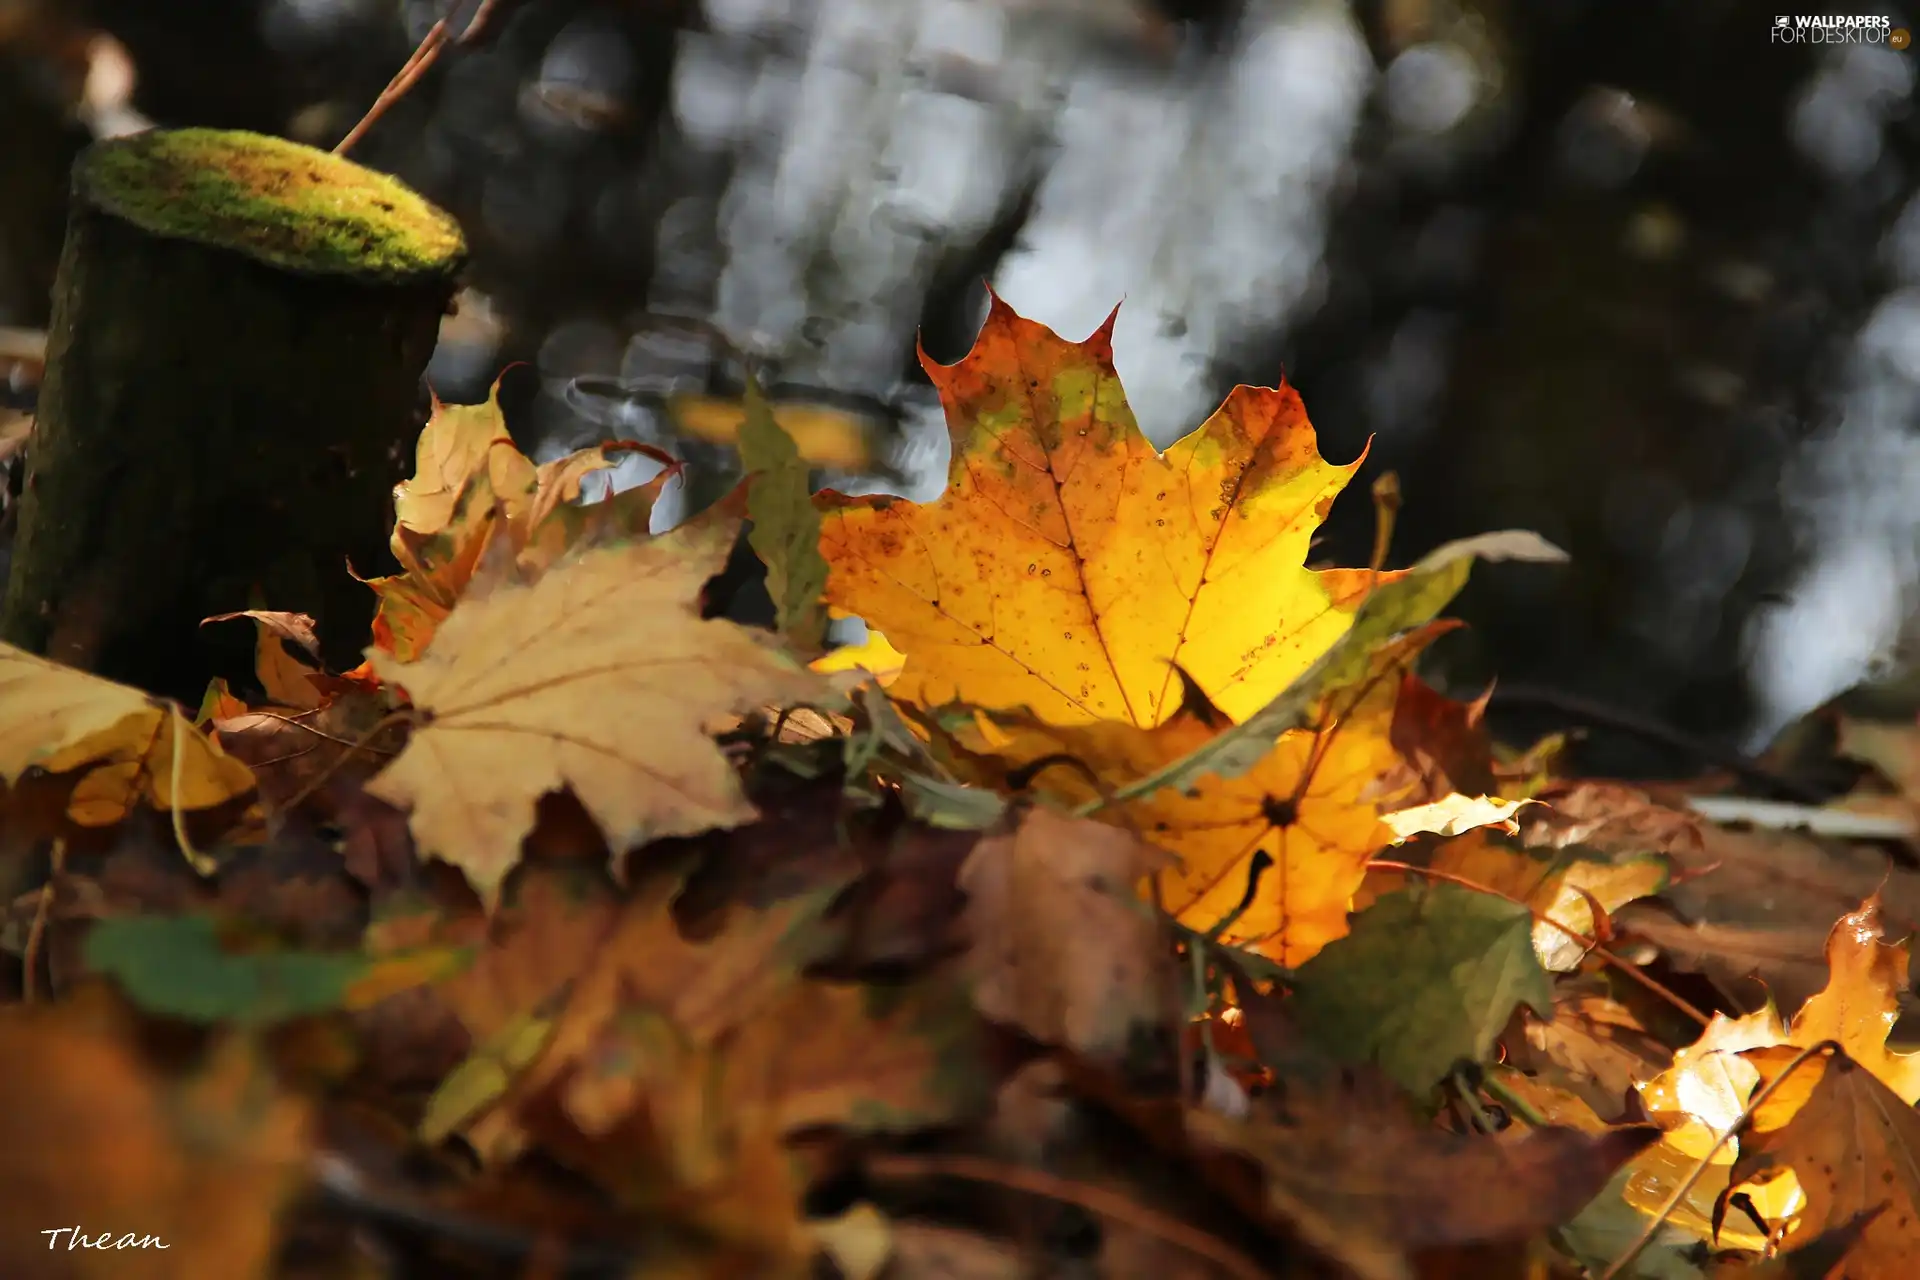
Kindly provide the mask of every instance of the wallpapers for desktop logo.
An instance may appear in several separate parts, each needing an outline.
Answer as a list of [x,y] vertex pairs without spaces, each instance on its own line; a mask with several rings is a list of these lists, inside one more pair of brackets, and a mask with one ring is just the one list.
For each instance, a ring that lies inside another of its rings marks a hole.
[[1880,44],[1899,50],[1905,50],[1912,40],[1906,28],[1895,28],[1890,17],[1870,15],[1800,14],[1792,15],[1776,15],[1771,31],[1771,41],[1777,44]]

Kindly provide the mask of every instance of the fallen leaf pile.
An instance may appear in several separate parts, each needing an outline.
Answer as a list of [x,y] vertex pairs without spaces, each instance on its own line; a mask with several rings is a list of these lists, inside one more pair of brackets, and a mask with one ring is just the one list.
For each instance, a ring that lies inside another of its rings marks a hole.
[[[805,456],[751,386],[741,405],[741,488],[670,531],[652,529],[654,503],[679,468],[617,494],[581,483],[635,445],[614,441],[537,466],[515,447],[497,405],[435,405],[395,508],[395,573],[366,580],[379,608],[362,667],[322,670],[310,620],[266,602],[206,624],[255,627],[254,679],[214,685],[195,712],[14,649],[0,650],[0,846],[9,856],[0,1254],[7,1277],[734,1276],[1357,1276],[1369,1279],[1909,1275],[1920,1252],[1920,1059],[1897,1046],[1919,881],[1880,844],[1747,829],[1772,817],[1710,779],[1650,789],[1556,775],[1547,745],[1515,753],[1491,740],[1481,700],[1448,698],[1418,673],[1475,561],[1564,559],[1537,537],[1512,530],[1443,547],[1405,569],[1309,567],[1315,532],[1360,463],[1328,464],[1293,390],[1238,387],[1202,426],[1161,453],[1139,433],[1112,363],[1111,326],[1071,343],[994,301],[973,352],[952,367],[928,363],[954,442],[948,489],[932,503],[809,492]],[[1841,749],[1869,765],[1853,794],[1796,822],[1910,822],[1920,727],[1844,724]],[[766,567],[775,629],[710,617],[705,592],[742,537]],[[861,646],[825,651],[830,615],[869,625]]]

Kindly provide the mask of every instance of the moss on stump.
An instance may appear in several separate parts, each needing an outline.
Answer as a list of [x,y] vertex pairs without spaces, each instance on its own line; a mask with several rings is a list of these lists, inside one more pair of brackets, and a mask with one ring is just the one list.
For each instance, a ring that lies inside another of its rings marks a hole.
[[147,133],[90,146],[75,165],[67,233],[55,287],[48,355],[0,638],[75,666],[185,699],[197,698],[211,675],[250,675],[252,630],[236,623],[201,629],[203,617],[249,607],[256,591],[267,607],[313,613],[332,664],[354,666],[372,615],[373,595],[347,573],[387,572],[391,487],[407,474],[422,413],[419,384],[466,249],[455,221],[396,180],[302,145],[246,133],[191,129]]

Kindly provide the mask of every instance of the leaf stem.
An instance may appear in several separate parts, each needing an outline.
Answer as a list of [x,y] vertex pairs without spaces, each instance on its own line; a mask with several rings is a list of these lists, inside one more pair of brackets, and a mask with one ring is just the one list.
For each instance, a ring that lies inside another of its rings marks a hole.
[[[36,997],[35,974],[58,883],[64,877],[66,842],[65,837],[56,837],[52,844],[49,875],[37,899],[35,913],[22,951],[22,1003],[34,1005]],[[51,977],[49,972],[48,993],[53,996]]]
[[1526,1099],[1516,1092],[1496,1075],[1490,1072],[1483,1072],[1480,1082],[1481,1087],[1499,1104],[1534,1128],[1547,1127],[1551,1122]]
[[1608,1267],[1598,1280],[1616,1280],[1653,1239],[1660,1229],[1710,1166],[1714,1156],[1737,1134],[1743,1131],[1761,1105],[1805,1062],[1816,1054],[1842,1048],[1836,1041],[1824,1040],[1803,1050],[1789,1061],[1779,1073],[1753,1096],[1735,1122],[1721,1133],[1713,1147],[1697,1162],[1687,1178],[1679,1184],[1632,1245]]
[[1395,860],[1375,859],[1367,863],[1370,868],[1400,871],[1454,884],[1460,887],[1501,898],[1528,911],[1533,918],[1563,933],[1592,955],[1621,972],[1701,1026],[1710,1025],[1710,1017],[1676,993],[1586,935],[1540,911],[1524,901],[1493,887],[1447,872]]
[[184,776],[184,747],[187,734],[194,731],[179,708],[168,702],[166,713],[171,720],[172,734],[169,787],[169,807],[172,829],[178,848],[197,874],[203,877],[212,876],[218,865],[194,847],[188,834],[180,802]]

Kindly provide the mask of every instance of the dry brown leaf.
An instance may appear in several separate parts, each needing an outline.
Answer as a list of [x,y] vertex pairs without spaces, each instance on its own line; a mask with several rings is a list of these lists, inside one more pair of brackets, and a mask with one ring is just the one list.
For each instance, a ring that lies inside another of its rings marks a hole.
[[1424,801],[1437,800],[1453,792],[1480,795],[1496,792],[1490,732],[1484,717],[1491,690],[1469,703],[1446,698],[1410,672],[1403,677],[1395,706],[1390,740],[1419,779],[1411,799]]
[[1628,1093],[1635,1085],[1650,1080],[1668,1065],[1671,1055],[1626,1006],[1603,994],[1563,993],[1556,998],[1553,1020],[1545,1022],[1528,1014],[1525,1029],[1526,1045],[1538,1059],[1536,1066],[1549,1065],[1556,1070],[1567,1087],[1589,1105],[1602,1120],[1617,1121],[1624,1115]]
[[1067,1046],[1095,1060],[1112,1063],[1127,1050],[1130,1033],[1140,1025],[1162,1025],[1174,1012],[1175,990],[1163,928],[1138,899],[1137,886],[1171,859],[1124,829],[1042,808],[1027,809],[1014,828],[979,841],[958,874],[969,901],[965,917],[973,945],[968,960],[975,1002],[985,1017],[1017,1026],[1042,1043]]
[[1255,1102],[1255,1112],[1244,1120],[1130,1095],[1104,1076],[1075,1067],[1070,1074],[1078,1088],[1130,1122],[1166,1154],[1192,1160],[1200,1177],[1242,1213],[1282,1227],[1362,1280],[1411,1280],[1411,1255],[1420,1251],[1526,1240],[1571,1218],[1602,1188],[1619,1167],[1658,1135],[1650,1126],[1615,1128],[1594,1135],[1567,1128],[1546,1128],[1494,1138],[1448,1134],[1422,1124],[1400,1093],[1369,1072],[1335,1073],[1318,1086],[1303,1082]]
[[1612,783],[1580,780],[1549,789],[1538,797],[1542,804],[1530,807],[1520,820],[1525,843],[1530,848],[1565,848],[1578,843],[1608,854],[1631,856],[1652,853],[1676,856],[1700,850],[1702,821],[1696,814],[1659,804],[1644,791]]
[[628,1209],[688,1222],[765,1257],[780,1275],[804,1263],[814,1244],[800,1217],[804,1170],[786,1140],[798,1130],[907,1131],[966,1119],[985,1105],[985,1080],[972,1039],[979,1026],[956,985],[908,983],[886,992],[801,977],[802,971],[833,951],[844,931],[825,917],[838,885],[754,910],[731,907],[691,939],[676,921],[677,879],[654,875],[639,889],[566,999],[536,1060],[471,1134],[476,1149],[499,1157],[529,1138],[596,1181]]
[[[1790,1242],[1804,1243],[1866,1217],[1841,1266],[1830,1273],[1845,1280],[1911,1280],[1920,1254],[1920,1113],[1843,1052],[1834,1052],[1806,1100],[1782,1128],[1764,1128],[1759,1122],[1743,1139],[1744,1150],[1732,1173],[1734,1184],[1791,1169],[1807,1199]],[[1816,1064],[1808,1063],[1799,1072],[1811,1072]]]
[[[258,610],[209,616],[202,623],[247,618],[256,623],[256,678],[272,703],[302,711],[317,709],[326,699],[311,677],[322,674],[313,619],[306,614]],[[305,663],[288,652],[283,641],[297,645],[314,661]]]
[[774,703],[828,701],[826,678],[808,672],[761,635],[725,620],[702,620],[697,613],[702,585],[722,567],[738,527],[732,520],[702,518],[663,537],[589,549],[555,566],[529,586],[507,582],[479,599],[467,598],[442,623],[431,648],[415,662],[403,663],[376,648],[367,652],[379,676],[405,688],[422,717],[403,752],[368,785],[371,795],[408,810],[421,856],[438,856],[463,869],[483,897],[491,901],[534,821],[536,801],[545,793],[568,787],[601,827],[615,852],[652,840],[739,824],[756,816],[728,759],[706,733],[710,718]]

